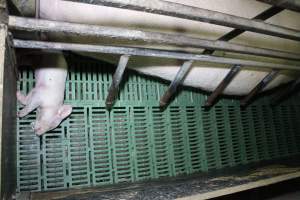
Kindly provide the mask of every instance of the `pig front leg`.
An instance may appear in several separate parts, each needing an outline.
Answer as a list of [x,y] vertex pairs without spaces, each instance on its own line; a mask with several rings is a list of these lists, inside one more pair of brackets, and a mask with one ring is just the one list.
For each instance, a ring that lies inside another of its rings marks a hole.
[[18,112],[18,117],[23,117],[27,115],[34,110],[39,107],[41,103],[40,99],[35,90],[36,89],[32,89],[28,95],[27,96],[23,95],[19,90],[17,93],[17,98],[19,102],[25,106],[22,110]]

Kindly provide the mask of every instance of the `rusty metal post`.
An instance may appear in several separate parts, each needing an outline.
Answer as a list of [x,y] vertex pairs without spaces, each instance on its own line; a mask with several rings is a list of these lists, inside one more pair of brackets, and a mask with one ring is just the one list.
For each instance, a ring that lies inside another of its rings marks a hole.
[[221,82],[214,91],[207,99],[205,105],[207,107],[208,107],[212,106],[216,99],[224,90],[229,85],[233,78],[237,75],[241,68],[241,66],[239,65],[234,65],[230,70],[223,80]]
[[108,94],[106,100],[106,107],[110,110],[113,105],[116,97],[117,97],[119,90],[119,86],[122,80],[123,75],[130,56],[128,55],[122,55],[120,58],[119,63],[117,67],[115,74],[114,72],[112,83],[109,89]]
[[193,61],[186,61],[179,70],[176,75],[174,79],[171,83],[167,90],[161,98],[160,101],[160,107],[165,107],[168,103],[170,99],[174,94],[176,92],[177,88],[183,81],[185,77],[188,73],[191,67],[192,67]]
[[279,72],[279,70],[272,70],[268,75],[264,77],[262,81],[254,88],[253,89],[245,98],[241,100],[241,106],[247,106],[248,104],[252,99],[255,96],[260,92],[275,78]]

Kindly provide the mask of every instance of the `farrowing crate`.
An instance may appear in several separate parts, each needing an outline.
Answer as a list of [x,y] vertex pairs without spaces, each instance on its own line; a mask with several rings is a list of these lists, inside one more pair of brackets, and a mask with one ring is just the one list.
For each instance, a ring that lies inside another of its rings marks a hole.
[[[292,156],[300,153],[300,122],[300,96],[296,96],[275,107],[270,107],[270,96],[263,97],[245,109],[241,109],[238,100],[223,99],[215,106],[208,110],[202,107],[207,96],[199,91],[185,88],[163,112],[158,106],[159,99],[168,86],[165,82],[151,78],[128,71],[120,91],[120,95],[113,109],[109,112],[105,107],[105,100],[115,67],[110,64],[76,56],[69,56],[69,71],[65,98],[67,103],[74,105],[73,114],[56,129],[40,137],[35,136],[30,125],[35,118],[35,112],[22,119],[17,119],[17,188],[18,192],[27,191],[46,191],[80,187],[99,186],[127,182],[134,182],[193,173],[210,171],[258,162]],[[33,71],[29,68],[21,70],[18,88],[26,94],[34,85],[34,78]]]

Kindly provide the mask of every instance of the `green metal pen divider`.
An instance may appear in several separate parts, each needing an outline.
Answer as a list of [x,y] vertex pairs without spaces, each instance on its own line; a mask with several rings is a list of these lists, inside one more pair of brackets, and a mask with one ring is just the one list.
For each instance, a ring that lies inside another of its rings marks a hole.
[[[206,99],[204,94],[190,90],[182,90],[164,112],[158,108],[159,99],[167,87],[164,82],[130,72],[127,73],[115,106],[111,111],[105,110],[105,100],[115,67],[109,64],[84,58],[72,56],[69,60],[69,74],[66,86],[66,102],[72,104],[74,108],[72,115],[56,129],[40,137],[34,135],[30,124],[35,118],[35,112],[17,121],[18,134],[17,147],[17,176],[18,191],[46,191],[80,187],[98,186],[126,182],[133,182],[183,174],[187,174],[242,165],[299,154],[300,150],[300,114],[299,95],[274,108],[269,106],[270,96],[263,97],[245,109],[240,109],[239,102],[235,100],[223,99],[215,106],[208,110],[201,107]],[[33,70],[25,69],[20,72],[19,88],[26,94],[34,85]]]

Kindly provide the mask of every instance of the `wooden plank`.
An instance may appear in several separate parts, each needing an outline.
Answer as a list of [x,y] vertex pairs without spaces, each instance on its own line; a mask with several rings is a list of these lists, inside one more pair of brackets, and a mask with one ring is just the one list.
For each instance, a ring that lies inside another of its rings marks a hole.
[[210,192],[187,197],[179,198],[176,199],[178,200],[205,200],[223,196],[236,193],[261,187],[270,185],[289,180],[293,179],[298,178],[300,177],[300,172],[296,172],[294,173],[293,173],[282,175],[267,179],[257,181],[237,186],[225,188],[220,190]]
[[251,189],[277,183],[288,180],[294,179],[300,177],[300,167],[296,166],[282,165],[268,165],[264,167],[253,168],[246,170],[231,170],[231,172],[223,175],[219,173],[211,176],[207,176],[204,174],[196,174],[192,176],[185,177],[187,176],[161,179],[157,181],[149,181],[132,184],[120,184],[112,186],[104,186],[96,188],[79,189],[75,189],[64,191],[31,193],[31,199],[34,200],[61,199],[68,198],[76,200],[77,199],[88,199],[97,196],[97,198],[117,199],[120,197],[125,200],[132,198],[132,193],[138,199],[157,197],[158,194],[163,199],[171,196],[183,200],[188,199],[192,200],[197,199],[204,199],[221,196]]

